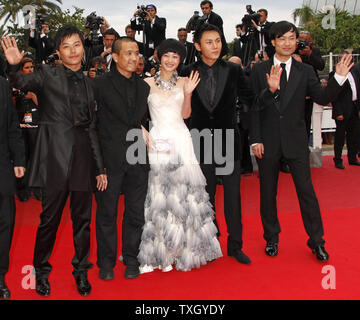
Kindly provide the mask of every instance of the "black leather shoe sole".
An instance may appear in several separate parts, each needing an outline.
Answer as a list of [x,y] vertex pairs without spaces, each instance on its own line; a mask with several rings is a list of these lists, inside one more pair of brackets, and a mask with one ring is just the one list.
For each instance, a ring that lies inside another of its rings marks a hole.
[[50,295],[50,288],[48,288],[44,286],[36,286],[36,290],[37,294],[39,294],[41,296],[46,297]]
[[329,259],[329,255],[327,254],[319,254],[314,248],[312,251],[314,255],[315,253],[317,260],[318,260],[322,262],[327,262]]
[[251,261],[249,257],[242,252],[242,250],[228,250],[228,256],[233,257],[240,263],[242,264],[249,265],[251,264]]
[[126,268],[124,275],[125,278],[129,279],[133,279],[139,277],[140,273],[139,269],[133,268]]

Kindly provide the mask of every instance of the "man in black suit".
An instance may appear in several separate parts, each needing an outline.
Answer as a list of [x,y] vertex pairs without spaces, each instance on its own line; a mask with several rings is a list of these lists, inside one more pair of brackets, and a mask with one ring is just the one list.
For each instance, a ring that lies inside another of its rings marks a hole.
[[49,30],[49,25],[48,23],[44,23],[43,25],[42,23],[42,28],[40,34],[38,34],[38,31],[34,30],[31,31],[29,39],[29,46],[35,49],[35,63],[38,65],[44,63],[47,57],[53,53],[55,48],[54,47],[54,40],[49,36],[50,28]]
[[0,78],[0,171],[0,299],[6,299],[10,298],[10,292],[5,282],[5,275],[8,271],[9,267],[9,257],[15,220],[15,213],[16,209],[14,195],[16,192],[16,184],[15,177],[20,178],[24,176],[25,170],[25,149],[21,131],[15,107],[14,107],[10,88],[8,83],[5,79]]
[[130,24],[125,27],[125,34],[126,36],[131,38],[135,40],[139,48],[139,53],[142,55],[144,55],[144,48],[143,44],[135,39],[136,30],[134,30],[132,29]]
[[221,57],[222,57],[228,53],[228,48],[223,29],[223,21],[221,17],[213,11],[213,6],[212,2],[208,0],[203,0],[200,4],[201,9],[204,16],[203,18],[202,16],[202,20],[209,24],[214,25],[219,28],[220,32],[221,30],[222,50],[220,56]]
[[276,53],[273,59],[254,65],[252,73],[252,84],[257,96],[256,101],[251,111],[252,115],[250,136],[253,152],[259,160],[260,194],[260,207],[266,245],[265,251],[268,256],[277,256],[280,227],[277,215],[276,199],[280,160],[283,156],[289,165],[298,196],[302,216],[306,232],[309,236],[308,245],[320,261],[327,261],[329,256],[324,247],[323,228],[319,206],[311,180],[308,143],[304,118],[305,98],[309,96],[320,105],[327,105],[342,90],[338,82],[342,83],[351,67],[351,56],[345,56],[337,66],[335,78],[330,80],[326,88],[322,88],[311,66],[296,61],[292,56],[296,49],[298,34],[297,28],[289,22],[281,21],[273,26],[271,30],[271,37]]
[[186,57],[184,61],[183,62],[182,61],[183,65],[188,65],[194,62],[195,62],[195,52],[194,44],[188,41],[187,40],[188,33],[187,29],[182,27],[183,28],[179,28],[178,31],[177,36],[179,41],[185,46],[186,50]]
[[[145,46],[143,55],[147,58],[153,55],[155,48],[167,37],[165,36],[166,30],[166,19],[157,16],[157,9],[155,5],[151,4],[146,6],[146,11],[147,15],[145,19]],[[138,31],[143,31],[143,25],[137,23],[137,17],[140,11],[141,10],[137,10],[134,14],[133,18],[131,20],[131,29]]]
[[[227,243],[228,255],[235,257],[239,263],[250,264],[250,260],[242,251],[243,242],[242,235],[240,185],[241,169],[241,141],[238,126],[236,120],[236,98],[238,97],[248,104],[252,105],[253,93],[240,65],[234,64],[220,59],[220,54],[222,49],[221,32],[217,27],[210,24],[205,24],[194,33],[194,44],[197,50],[201,52],[201,60],[184,68],[182,72],[184,76],[188,76],[193,70],[199,72],[201,80],[192,96],[192,111],[190,126],[194,133],[199,132],[204,135],[205,143],[201,147],[199,162],[207,182],[206,190],[210,196],[210,200],[215,209],[215,197],[217,181],[216,174],[222,175],[224,188],[224,208],[227,230],[229,235]],[[227,167],[232,167],[229,172],[221,172],[221,165],[217,159],[220,154],[230,156],[223,164]],[[233,134],[232,139],[225,136],[229,133]],[[198,145],[194,138],[194,146]],[[222,137],[218,136],[221,131]]]
[[92,196],[96,186],[101,190],[106,189],[107,181],[96,128],[95,105],[95,100],[90,78],[85,78],[81,66],[84,51],[84,40],[82,34],[76,27],[66,26],[59,29],[55,37],[55,45],[57,53],[61,59],[63,64],[58,67],[52,67],[45,65],[34,74],[22,74],[16,71],[25,52],[20,53],[14,38],[5,37],[1,43],[10,66],[9,75],[12,86],[26,92],[31,91],[37,93],[41,106],[41,110],[37,140],[30,167],[29,180],[29,186],[43,188],[42,207],[43,211],[40,216],[40,224],[37,231],[34,255],[34,264],[36,276],[36,291],[39,295],[46,296],[50,295],[50,286],[48,276],[52,268],[49,261],[56,239],[56,234],[67,199],[70,197],[70,211],[73,224],[73,234],[75,253],[72,263],[74,269],[73,274],[78,291],[82,295],[88,295],[92,289],[87,278],[87,270],[93,266],[88,259],[90,251],[90,231]]
[[[356,90],[358,78],[356,72],[359,67],[358,63],[351,70],[341,92],[338,96],[332,103],[333,108],[332,117],[336,123],[336,128],[334,144],[334,159],[335,167],[339,169],[345,169],[342,159],[342,152],[346,137],[348,164],[360,166],[360,163],[357,159],[357,155],[359,151],[358,139],[360,132],[360,123],[357,100],[357,90]],[[345,51],[339,56],[339,61],[343,55],[349,53]],[[335,72],[331,72],[329,76],[330,79],[334,76]]]
[[244,58],[244,44],[242,41],[241,35],[243,26],[242,24],[238,24],[237,26],[236,24],[236,35],[240,38],[234,40],[233,56],[239,57],[241,60],[242,62]]
[[150,168],[148,163],[132,163],[128,153],[131,142],[126,139],[130,130],[136,129],[141,132],[141,126],[146,126],[148,115],[147,99],[150,89],[146,82],[138,77],[135,72],[139,58],[139,50],[135,40],[128,37],[123,37],[113,43],[113,58],[116,63],[116,69],[107,73],[104,77],[96,79],[96,84],[99,94],[98,126],[102,151],[109,181],[109,186],[106,191],[95,193],[98,206],[96,218],[97,250],[97,264],[100,269],[99,274],[100,279],[109,280],[114,278],[113,269],[116,265],[117,253],[117,222],[118,200],[121,191],[125,198],[125,210],[122,225],[122,253],[123,261],[126,266],[125,278],[131,279],[139,276],[139,263],[137,259],[144,221],[144,206],[148,183],[148,173]]

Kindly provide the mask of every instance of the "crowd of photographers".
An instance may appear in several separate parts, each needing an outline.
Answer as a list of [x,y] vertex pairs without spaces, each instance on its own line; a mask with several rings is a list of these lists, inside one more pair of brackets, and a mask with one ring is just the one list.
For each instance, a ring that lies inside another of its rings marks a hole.
[[[251,6],[246,6],[247,12],[240,23],[236,26],[236,36],[230,61],[241,65],[249,77],[255,63],[271,59],[275,52],[268,33],[273,23],[268,21],[268,12],[265,8],[254,12]],[[139,6],[124,29],[125,35],[134,39],[137,31],[142,35],[142,41],[137,41],[140,53],[140,58],[136,73],[142,78],[154,76],[160,66],[156,48],[166,37],[166,19],[157,15],[158,11],[154,4]],[[83,60],[83,69],[89,78],[93,78],[101,76],[117,66],[112,58],[112,44],[121,36],[107,21],[104,17],[97,16],[94,11],[86,18],[85,47],[85,52]],[[27,55],[23,60],[21,66],[24,73],[36,72],[37,66],[44,63],[56,66],[62,63],[54,49],[54,42],[50,35],[50,26],[39,14],[36,19],[35,28],[31,31],[28,45],[35,49],[35,56]],[[223,47],[222,56],[230,55],[223,31],[223,19],[213,11],[213,3],[206,0],[200,3],[202,15],[197,10],[184,27],[179,28],[177,34],[178,40],[186,47],[186,57],[182,65],[188,65],[199,59],[199,52],[196,51],[193,43],[189,41],[193,31],[204,23],[216,25],[221,31]],[[27,147],[28,160],[34,147],[34,140],[36,136],[38,116],[38,104],[36,93],[30,92],[21,92],[14,87],[14,99]],[[293,56],[296,60],[311,65],[316,73],[324,69],[325,63],[321,56],[319,49],[313,46],[313,41],[309,32],[303,31],[299,35],[298,50]],[[253,169],[248,140],[249,126],[248,114],[249,106],[243,105],[239,101],[237,118],[242,135],[244,149],[243,166],[243,173],[251,173]],[[350,125],[344,124],[343,115],[334,109],[334,116],[338,129],[335,148],[337,153],[335,164],[337,168],[343,168],[341,156],[345,138],[348,132],[358,132],[358,122],[351,121]],[[321,119],[322,106],[317,106],[313,112],[313,101],[309,98],[306,102],[305,119],[309,138],[313,113],[316,126]],[[26,177],[18,180],[18,198],[24,202],[30,197],[32,192],[37,199],[41,199],[41,192],[37,190],[29,190],[26,186]],[[5,61],[0,60],[0,75],[5,75]],[[284,172],[289,172],[288,166],[284,160],[280,168]]]

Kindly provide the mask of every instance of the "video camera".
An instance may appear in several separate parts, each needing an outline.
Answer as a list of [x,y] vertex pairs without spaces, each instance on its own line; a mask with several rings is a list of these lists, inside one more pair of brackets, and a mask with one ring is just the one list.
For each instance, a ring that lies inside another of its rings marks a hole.
[[256,13],[256,12],[252,10],[252,6],[251,5],[247,5],[246,8],[247,14],[242,18],[242,22],[243,24],[246,28],[246,32],[248,32],[252,33],[256,30],[252,22],[252,19],[258,26],[261,15],[262,14]]
[[91,40],[93,44],[95,44],[99,43],[99,31],[102,24],[104,24],[103,18],[99,16],[97,16],[96,12],[92,12],[86,19],[86,23],[85,26],[90,29],[91,36]]
[[141,5],[140,7],[138,4],[137,8],[139,12],[137,15],[138,18],[140,23],[144,23],[148,14],[147,15],[146,7],[145,5]]
[[200,17],[199,12],[200,11],[194,11],[194,13],[192,17],[189,20],[186,26],[187,31],[189,32],[194,31],[204,24],[208,18],[208,15],[204,15]]

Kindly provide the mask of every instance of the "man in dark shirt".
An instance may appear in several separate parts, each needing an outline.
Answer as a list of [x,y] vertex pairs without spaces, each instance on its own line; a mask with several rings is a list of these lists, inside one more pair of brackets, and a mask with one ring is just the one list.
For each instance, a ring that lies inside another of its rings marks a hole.
[[92,197],[96,182],[98,189],[103,190],[107,187],[107,182],[95,125],[95,98],[89,79],[84,77],[81,66],[84,51],[82,34],[76,27],[66,26],[58,30],[55,39],[56,50],[64,65],[57,67],[52,67],[45,65],[36,73],[24,75],[16,71],[24,53],[19,51],[14,38],[5,37],[1,43],[10,66],[9,77],[13,86],[24,91],[40,92],[39,98],[42,103],[38,135],[34,155],[31,162],[29,182],[30,186],[44,188],[42,203],[43,212],[40,217],[40,224],[37,232],[34,256],[34,264],[36,275],[36,293],[47,297],[50,293],[50,286],[48,276],[52,268],[48,261],[51,255],[56,238],[56,234],[67,199],[70,197],[70,210],[73,223],[73,233],[75,252],[72,262],[74,269],[73,273],[78,291],[82,295],[88,295],[92,289],[87,278],[87,271],[92,265],[88,260],[90,249],[90,229]]
[[[236,98],[238,97],[248,104],[252,104],[253,96],[249,82],[240,66],[220,59],[222,49],[221,32],[215,25],[205,24],[194,33],[194,44],[197,50],[201,52],[201,60],[183,68],[182,72],[183,76],[188,76],[191,71],[199,71],[201,80],[192,96],[192,114],[190,124],[191,129],[195,129],[205,136],[206,145],[201,146],[200,164],[207,183],[206,189],[209,194],[211,202],[215,209],[216,176],[221,175],[223,179],[224,191],[224,211],[226,220],[228,235],[227,245],[228,255],[234,257],[239,263],[250,264],[251,261],[242,250],[243,245],[242,236],[240,184],[241,172],[241,144],[239,130],[236,121]],[[221,164],[218,160],[219,155],[226,155],[225,162]],[[233,170],[223,170],[222,165]],[[233,134],[232,138],[227,137],[228,133]],[[222,136],[218,137],[217,132],[221,132]]]
[[116,69],[109,72],[103,77],[95,79],[96,84],[99,94],[98,126],[101,146],[110,186],[103,192],[96,192],[96,199],[98,206],[96,217],[97,251],[97,264],[100,269],[99,276],[101,280],[112,280],[114,276],[113,268],[115,267],[117,259],[117,230],[118,200],[121,191],[124,195],[125,209],[122,224],[122,257],[126,268],[124,276],[128,279],[139,277],[139,263],[137,259],[141,239],[142,229],[145,221],[144,214],[145,199],[147,191],[149,164],[130,163],[127,153],[132,142],[127,139],[128,132],[134,128],[141,133],[141,126],[146,127],[148,112],[147,100],[150,89],[147,83],[137,76],[135,72],[139,56],[139,49],[134,39],[128,37],[124,37],[115,41],[113,47],[113,58],[116,63]]

